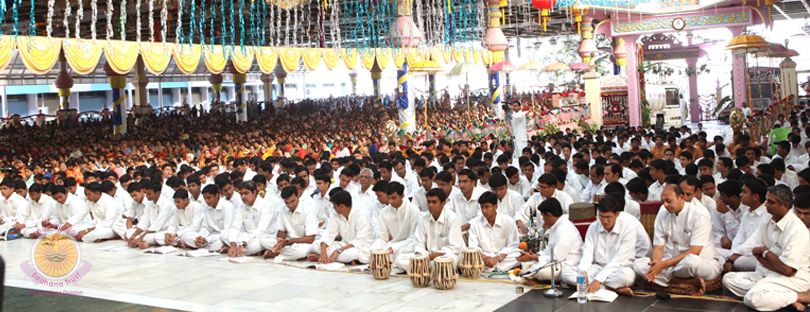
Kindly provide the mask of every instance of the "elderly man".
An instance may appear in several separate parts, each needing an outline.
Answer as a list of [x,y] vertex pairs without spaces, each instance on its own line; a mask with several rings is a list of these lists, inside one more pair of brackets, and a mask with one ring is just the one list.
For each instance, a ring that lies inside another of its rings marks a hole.
[[810,302],[810,294],[806,293],[810,287],[810,247],[810,236],[805,225],[791,210],[793,202],[792,194],[788,186],[778,185],[768,189],[765,205],[772,218],[767,222],[761,223],[758,233],[750,237],[744,244],[754,246],[752,252],[758,263],[755,272],[732,272],[725,275],[722,284],[736,295],[744,297],[744,302],[747,306],[760,311],[773,311],[792,305],[800,311],[807,310],[803,303]]
[[721,268],[712,238],[712,227],[711,218],[707,210],[686,201],[683,191],[679,186],[669,184],[664,187],[661,197],[664,209],[660,210],[655,221],[655,232],[653,236],[653,250],[650,258],[640,258],[634,261],[634,271],[648,282],[653,283],[666,287],[671,283],[691,283],[700,291],[705,291],[705,280],[713,280],[720,276]]

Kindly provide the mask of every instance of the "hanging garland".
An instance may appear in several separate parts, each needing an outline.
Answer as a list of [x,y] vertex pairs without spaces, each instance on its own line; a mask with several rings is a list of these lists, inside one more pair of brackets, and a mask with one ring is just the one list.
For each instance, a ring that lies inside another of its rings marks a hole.
[[257,27],[255,21],[255,15],[257,14],[255,6],[255,0],[251,0],[250,7],[250,35],[251,45],[255,47],[257,46],[256,37],[257,37],[256,30],[257,32]]
[[[91,39],[94,44],[95,44],[97,38],[96,25],[98,12],[97,5],[97,0],[91,0],[91,10],[92,14],[91,27]],[[48,26],[50,26],[50,21],[48,21]]]
[[[19,4],[18,4],[20,0],[13,0],[12,13],[13,11],[13,22],[14,22],[13,27],[13,31],[15,38],[16,42],[16,38],[19,33],[18,28],[19,26],[18,9]],[[66,25],[68,25],[67,22]],[[67,19],[67,14],[66,17]]]
[[[65,37],[68,38],[70,37],[69,18],[71,15],[71,9],[70,0],[66,0],[66,3],[64,16],[63,25],[65,29]],[[17,21],[16,0],[15,0],[12,6],[14,22],[14,27],[13,31],[16,38],[17,33],[17,29],[16,27]]]
[[178,2],[177,19],[177,24],[175,32],[176,36],[175,41],[175,45],[178,47],[185,43],[185,37],[183,27],[182,18],[182,14],[184,6],[184,4],[183,0],[179,0]]
[[[194,41],[194,33],[196,24],[197,26],[195,12],[196,14],[196,0],[191,0],[191,9],[190,20],[189,29],[189,33],[188,44],[190,49]],[[182,20],[178,22],[182,24]]]
[[136,40],[139,46],[140,46],[141,40],[141,8],[140,10],[142,0],[136,0]]
[[[78,7],[76,12],[75,31],[76,39],[80,39],[81,30],[80,27],[80,23],[83,18],[83,2],[82,0],[78,0]],[[33,6],[32,9],[33,11]]]
[[[226,0],[222,0],[220,3],[221,15],[221,45],[223,49],[226,47],[226,39],[228,32],[228,30],[226,24]],[[226,60],[227,58],[227,53],[226,55]]]
[[[150,37],[149,39],[150,43],[154,43],[155,34],[154,31],[155,27],[154,26],[154,2],[158,0],[149,0],[149,23]],[[108,25],[109,27],[109,22]]]
[[[123,42],[124,41],[126,40],[126,29],[127,13],[126,15],[127,9],[126,10],[127,4],[127,0],[121,0],[120,7],[120,38]],[[78,33],[77,36],[78,38]]]
[[243,55],[244,54],[246,53],[244,45],[245,31],[245,26],[243,14],[244,6],[244,0],[239,0],[239,14],[240,36],[240,47],[242,51]]
[[35,4],[34,6],[34,0],[30,0],[30,11],[29,15],[30,20],[29,27],[29,37],[37,36],[36,35],[36,27],[35,25],[36,21],[34,11]]
[[[204,30],[206,14],[207,10],[205,6],[206,4],[205,0],[201,1],[200,10],[201,14],[200,18],[198,28],[200,36],[200,45],[203,49],[204,48],[205,42]],[[210,29],[209,36],[212,36],[213,29]]]
[[228,51],[229,53],[233,51],[233,48],[235,44],[235,30],[234,26],[235,22],[235,17],[234,12],[235,14],[234,5],[234,0],[230,0],[230,4],[229,8],[230,12],[230,31],[229,44],[230,48]]
[[[46,31],[46,35],[49,40],[47,41],[51,42],[52,32],[53,29],[52,24],[53,21],[55,0],[48,0],[48,9],[46,21],[47,22]],[[0,5],[0,11],[4,16],[5,10],[5,0]],[[0,15],[0,24],[4,24],[4,17]],[[0,28],[0,35],[2,35],[2,28]]]

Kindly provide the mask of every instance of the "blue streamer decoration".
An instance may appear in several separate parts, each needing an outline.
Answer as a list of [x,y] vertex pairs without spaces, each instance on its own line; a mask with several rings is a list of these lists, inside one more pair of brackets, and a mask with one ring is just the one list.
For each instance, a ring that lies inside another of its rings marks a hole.
[[244,4],[244,0],[239,0],[239,14],[240,36],[240,47],[244,55],[246,51],[244,44],[245,38],[245,24],[243,14]]
[[36,36],[36,28],[35,24],[36,22],[34,9],[35,5],[34,4],[34,0],[31,0],[30,7],[30,17],[29,32],[29,36],[34,37],[32,36]]

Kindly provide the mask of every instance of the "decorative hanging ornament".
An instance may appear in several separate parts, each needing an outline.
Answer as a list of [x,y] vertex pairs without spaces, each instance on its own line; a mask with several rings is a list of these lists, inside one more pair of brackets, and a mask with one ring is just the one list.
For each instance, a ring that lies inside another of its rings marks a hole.
[[[91,39],[95,44],[97,37],[96,26],[96,22],[98,18],[97,0],[91,0],[91,10],[92,14],[91,25]],[[50,26],[50,20],[48,23],[49,23]]]
[[570,11],[571,13],[574,17],[577,29],[579,34],[581,34],[581,28],[582,16],[588,13],[589,7],[585,4],[580,3],[582,2],[577,2],[570,7]]
[[80,0],[76,2],[78,2],[78,7],[76,12],[75,31],[76,39],[80,39],[81,30],[80,27],[80,23],[83,18],[83,2],[84,1]]
[[113,35],[113,27],[112,22],[113,16],[112,18],[113,13],[112,8],[113,7],[112,0],[107,0],[106,17],[106,38],[108,41],[112,39]]
[[[54,12],[53,8],[55,4],[55,0],[48,0],[48,9],[46,21],[47,25],[46,26],[46,35],[49,40],[47,41],[51,42],[51,41],[53,26],[52,27]],[[5,3],[3,3],[1,8],[0,9],[0,14],[4,13],[5,11]],[[3,18],[1,17],[0,17],[1,20]]]
[[141,4],[141,0],[136,0],[136,40],[140,47],[141,37],[141,9],[140,11]]
[[541,10],[540,24],[542,25],[544,33],[547,30],[547,25],[550,19],[549,14],[549,10],[553,8],[556,4],[558,0],[532,0],[532,6],[536,8]]

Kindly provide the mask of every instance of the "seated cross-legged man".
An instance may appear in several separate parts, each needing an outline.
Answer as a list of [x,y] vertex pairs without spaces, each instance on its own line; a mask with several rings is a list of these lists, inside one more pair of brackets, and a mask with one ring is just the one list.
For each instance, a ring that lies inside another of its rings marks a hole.
[[[567,214],[563,214],[563,210],[558,200],[552,197],[545,200],[537,207],[538,214],[542,217],[542,227],[548,232],[548,242],[545,248],[541,250],[536,254],[531,251],[521,251],[517,260],[522,262],[523,272],[530,278],[540,281],[550,281],[552,277],[552,267],[554,268],[553,275],[555,280],[561,280],[561,273],[565,267],[578,267],[582,254],[582,238],[578,230],[569,219]],[[549,265],[551,261],[564,260],[561,264]]]
[[[309,261],[318,262],[322,264],[328,264],[333,262],[348,263],[356,262],[369,263],[369,253],[368,248],[373,240],[373,231],[370,218],[364,209],[357,209],[352,207],[352,195],[347,191],[340,189],[335,189],[331,192],[330,200],[337,214],[330,217],[320,238],[312,246],[312,253],[308,257]],[[335,240],[339,234],[341,238],[340,242]]]
[[399,255],[395,262],[396,266],[408,271],[410,264],[410,258],[416,254],[428,255],[431,261],[440,256],[447,256],[455,259],[455,264],[458,265],[461,251],[464,246],[460,222],[453,211],[445,209],[446,195],[443,190],[437,188],[429,191],[426,195],[428,203],[428,212],[424,213],[419,219],[419,223],[413,237],[413,247],[414,253],[403,253]]
[[485,266],[484,271],[490,272],[496,269],[501,272],[506,272],[518,265],[517,257],[519,253],[518,247],[520,242],[517,227],[513,219],[508,215],[498,212],[498,197],[495,193],[487,191],[482,194],[478,199],[481,209],[481,215],[470,221],[469,238],[468,246],[471,248],[477,247],[481,250]]
[[297,186],[289,186],[282,189],[281,196],[286,206],[281,208],[279,212],[277,228],[276,244],[269,249],[264,254],[264,258],[279,258],[283,260],[297,260],[306,257],[309,253],[316,236],[319,232],[318,221],[314,207],[303,205],[299,200],[298,196],[299,192]]

